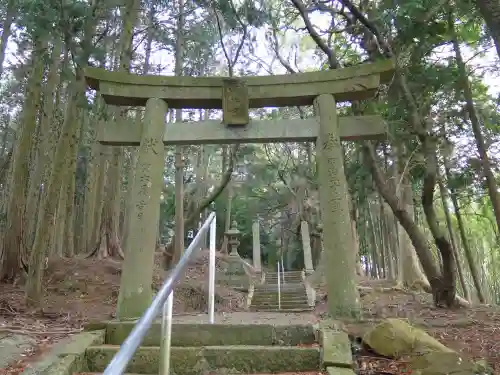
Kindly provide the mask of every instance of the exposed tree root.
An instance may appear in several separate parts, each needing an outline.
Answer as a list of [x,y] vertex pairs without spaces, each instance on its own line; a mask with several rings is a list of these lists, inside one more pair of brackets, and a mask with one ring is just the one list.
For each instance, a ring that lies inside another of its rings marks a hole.
[[109,232],[103,232],[99,237],[98,242],[94,248],[89,254],[84,256],[85,259],[88,259],[92,257],[96,257],[99,259],[105,259],[111,257],[115,257],[122,260],[124,259],[124,254],[118,240],[111,241],[111,237]]

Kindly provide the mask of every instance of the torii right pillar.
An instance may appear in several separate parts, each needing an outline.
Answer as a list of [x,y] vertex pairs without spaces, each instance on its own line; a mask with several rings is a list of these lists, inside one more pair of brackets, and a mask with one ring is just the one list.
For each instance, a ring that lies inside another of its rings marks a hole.
[[315,100],[314,105],[316,114],[320,119],[320,125],[316,148],[317,152],[320,207],[323,226],[323,257],[328,296],[328,309],[331,316],[336,317],[357,317],[360,313],[360,301],[355,279],[355,254],[352,239],[352,233],[348,201],[348,188],[344,170],[343,153],[339,135],[339,130],[335,98],[330,94],[321,94]]

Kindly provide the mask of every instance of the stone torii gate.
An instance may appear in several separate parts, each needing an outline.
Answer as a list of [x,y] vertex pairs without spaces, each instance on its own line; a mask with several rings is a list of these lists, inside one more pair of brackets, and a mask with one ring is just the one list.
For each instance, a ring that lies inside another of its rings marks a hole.
[[[187,77],[140,75],[108,71],[98,68],[87,68],[85,72],[88,86],[99,91],[106,103],[119,106],[146,106],[144,121],[125,120],[119,123],[108,123],[98,131],[97,140],[105,145],[128,146],[139,146],[136,170],[132,187],[133,206],[129,213],[130,234],[124,250],[125,256],[118,305],[118,317],[133,318],[140,316],[150,304],[152,295],[151,286],[154,254],[157,234],[165,154],[164,145],[219,144],[316,141],[321,212],[323,226],[324,261],[328,266],[325,273],[328,289],[329,310],[333,314],[348,314],[358,307],[355,279],[355,260],[353,252],[335,250],[351,246],[351,228],[341,140],[352,141],[374,139],[386,136],[386,125],[380,116],[359,116],[337,117],[336,102],[368,99],[372,97],[380,85],[389,81],[393,73],[393,64],[389,60],[371,64],[363,64],[342,69],[286,75],[228,78],[220,77]],[[305,119],[269,120],[265,121],[249,119],[249,108],[313,105],[314,104],[316,117]],[[223,121],[180,122],[166,123],[167,108],[223,109]]]

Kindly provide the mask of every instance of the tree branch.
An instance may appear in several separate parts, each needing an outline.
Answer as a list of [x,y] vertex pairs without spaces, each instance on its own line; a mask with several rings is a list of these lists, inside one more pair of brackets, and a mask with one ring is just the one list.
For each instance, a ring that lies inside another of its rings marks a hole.
[[307,10],[302,0],[291,0],[295,7],[297,9],[301,16],[308,32],[319,48],[324,52],[328,59],[329,65],[331,69],[336,69],[340,67],[340,64],[334,52],[325,42],[317,32],[311,22],[307,13]]

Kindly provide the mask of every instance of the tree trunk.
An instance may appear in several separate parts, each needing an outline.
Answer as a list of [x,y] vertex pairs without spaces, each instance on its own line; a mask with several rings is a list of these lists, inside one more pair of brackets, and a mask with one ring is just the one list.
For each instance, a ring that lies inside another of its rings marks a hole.
[[[457,271],[459,279],[463,293],[464,298],[469,301],[471,300],[469,290],[465,280],[461,263],[458,249],[454,233],[447,199],[449,198],[448,192],[444,185],[442,178],[439,175],[438,181],[445,218],[448,229],[449,236],[451,245],[455,259],[456,263]],[[439,173],[439,171],[436,172]]]
[[7,229],[3,240],[2,267],[0,274],[0,280],[14,282],[20,272],[21,258],[26,251],[27,244],[23,242],[25,238],[25,222],[26,198],[28,186],[30,155],[37,123],[37,117],[41,96],[41,88],[44,65],[44,60],[43,56],[47,47],[47,41],[38,39],[34,41],[31,65],[31,71],[27,86],[26,98],[20,123],[20,128],[13,155],[11,188],[9,201],[7,209]]
[[[44,260],[48,250],[50,235],[53,230],[53,220],[55,213],[57,200],[60,190],[60,183],[65,171],[66,159],[76,145],[76,141],[80,124],[78,120],[80,103],[85,99],[84,95],[86,86],[82,69],[77,66],[75,79],[68,86],[68,97],[61,134],[55,149],[53,164],[51,168],[50,177],[47,182],[47,194],[43,197],[39,212],[36,232],[33,246],[30,255],[28,270],[28,277],[26,285],[26,303],[39,306],[42,300],[42,283]],[[92,40],[97,22],[96,11],[99,0],[95,0],[90,5],[89,12],[84,29],[84,37],[82,41],[81,59],[82,63],[87,63],[93,46]]]
[[480,13],[484,19],[486,23],[487,28],[496,48],[497,54],[500,60],[500,2],[497,0],[476,0],[475,3],[478,8]]
[[[417,286],[422,285],[426,287],[430,285],[426,276],[427,272],[424,274],[421,267],[421,262],[416,252],[416,248],[409,234],[400,222],[401,226],[399,232],[400,262],[401,270],[400,281],[407,286]],[[395,191],[403,205],[402,207],[408,214],[413,223],[415,213],[413,195],[413,190],[406,170],[406,166],[403,162],[402,155],[398,147],[398,173],[394,169]]]
[[59,194],[59,198],[57,202],[56,214],[54,219],[55,221],[53,240],[49,242],[52,244],[52,249],[48,248],[49,250],[47,255],[62,258],[64,255],[64,240],[66,217],[66,209],[65,211],[67,195],[66,193],[67,189],[67,185],[64,181],[61,185]]
[[406,209],[406,205],[402,205],[396,196],[386,184],[382,175],[377,165],[373,148],[369,145],[364,145],[364,151],[365,161],[372,174],[373,179],[378,190],[381,195],[388,204],[401,225],[408,235],[428,279],[439,279],[441,275],[439,270],[434,260],[428,245],[426,236],[418,226],[414,223],[413,215]]
[[[356,223],[357,217],[357,208],[355,203],[353,203],[352,197],[350,200],[351,204],[350,209],[350,213],[351,227],[353,238],[353,243],[355,247],[356,261],[356,274],[359,276],[363,276],[364,271],[362,265],[360,255],[360,245],[359,236]],[[311,244],[311,248],[313,247]]]
[[105,252],[100,254],[101,259],[108,256],[122,258],[122,260],[124,256],[119,236],[119,225],[121,202],[120,196],[121,174],[123,162],[123,147],[114,147],[111,151],[111,155],[108,168],[106,182],[106,198],[104,202],[102,222],[104,226],[101,226],[101,236],[98,242],[101,244],[100,250]]
[[[175,154],[175,224],[174,247],[173,265],[176,265],[181,258],[184,250],[184,234],[185,236],[184,216],[184,163],[181,146],[177,146]],[[176,110],[176,121],[182,122],[181,114],[182,116],[181,110]]]
[[[183,151],[181,146],[177,146],[175,153],[175,234],[174,238],[175,244],[174,248],[173,265],[177,264],[181,257],[184,250],[184,237],[185,233],[184,220],[184,168]],[[184,51],[184,29],[185,25],[184,8],[184,0],[178,0],[178,14],[176,34],[176,40],[175,61],[174,74],[178,76],[183,75]],[[175,122],[182,122],[182,109],[177,109],[175,113]]]
[[7,6],[6,10],[5,17],[2,27],[2,34],[0,38],[0,77],[2,76],[4,68],[4,63],[7,45],[11,34],[11,27],[18,12],[18,2],[15,0],[9,0]]
[[60,124],[58,120],[54,115],[55,107],[55,100],[58,93],[56,89],[60,82],[60,68],[61,64],[60,57],[61,51],[63,46],[61,38],[57,38],[54,43],[52,52],[50,65],[44,92],[44,99],[42,115],[40,127],[39,146],[37,151],[34,169],[30,181],[30,186],[27,201],[26,213],[27,217],[27,228],[25,238],[28,247],[32,247],[36,227],[36,223],[38,211],[38,204],[41,194],[45,194],[44,186],[48,177],[48,170],[52,163],[54,147],[57,142],[57,134]]
[[472,278],[477,294],[478,298],[481,303],[485,303],[485,297],[483,291],[481,282],[475,260],[469,243],[467,239],[465,225],[462,216],[458,200],[457,193],[453,186],[450,184],[451,178],[451,173],[449,163],[446,157],[443,157],[446,177],[448,182],[448,186],[450,190],[450,195],[454,210],[455,216],[456,217],[462,244]]
[[387,278],[391,280],[396,280],[396,272],[395,257],[394,257],[398,241],[397,235],[395,231],[394,221],[392,213],[390,209],[380,196],[381,214],[384,229],[385,241],[387,245]]
[[450,242],[446,236],[446,232],[440,227],[438,219],[434,209],[434,193],[436,182],[437,161],[435,141],[429,137],[425,137],[423,144],[426,160],[426,169],[423,183],[422,194],[422,205],[427,221],[428,225],[440,254],[442,262],[441,277],[429,279],[433,292],[435,306],[444,304],[448,307],[454,306],[456,299],[456,264],[452,248]]
[[[474,104],[472,91],[469,83],[467,70],[461,52],[459,43],[454,24],[454,17],[450,9],[448,19],[456,61],[459,73],[459,77],[457,87],[457,92],[463,92],[465,102],[465,106],[468,113],[472,129],[476,142],[477,148],[481,162],[482,169],[486,182],[489,195],[495,216],[497,225],[497,231],[500,232],[500,196],[494,174],[491,167],[491,163],[487,151],[487,147],[482,133],[480,121]],[[497,30],[500,33],[500,5],[498,0],[494,0],[490,2],[486,0],[484,2],[491,5],[496,2],[496,7],[491,8],[491,16],[495,19]]]

